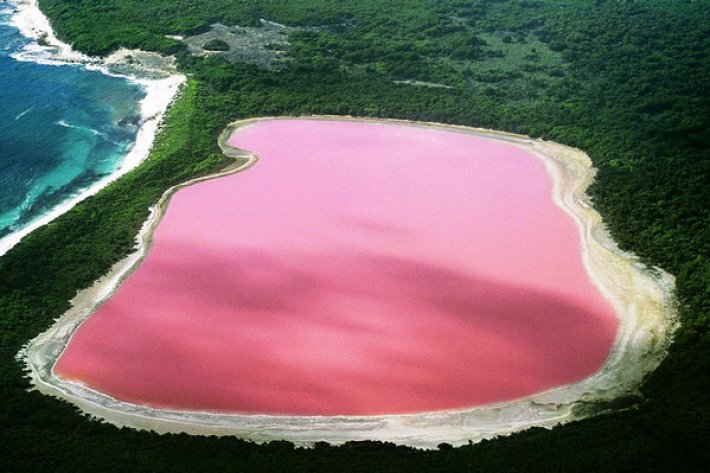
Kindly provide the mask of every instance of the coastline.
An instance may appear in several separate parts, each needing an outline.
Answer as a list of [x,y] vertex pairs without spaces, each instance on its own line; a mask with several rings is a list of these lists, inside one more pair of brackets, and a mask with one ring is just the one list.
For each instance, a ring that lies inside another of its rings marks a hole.
[[138,265],[150,248],[153,233],[173,194],[182,187],[248,168],[258,158],[253,154],[231,147],[226,142],[234,129],[263,120],[280,119],[275,117],[244,120],[230,124],[221,135],[219,143],[225,155],[236,159],[235,163],[216,174],[182,183],[165,192],[137,236],[137,251],[115,265],[110,272],[72,300],[72,308],[49,329],[32,340],[18,355],[27,365],[32,384],[41,392],[72,402],[84,412],[117,425],[163,432],[184,432],[201,435],[233,435],[256,441],[284,439],[303,446],[322,440],[337,444],[352,440],[380,440],[433,449],[442,441],[457,445],[511,433],[534,426],[548,427],[593,415],[608,409],[603,404],[619,397],[636,394],[643,378],[657,366],[665,355],[672,331],[677,325],[673,303],[673,277],[658,269],[648,270],[630,254],[620,251],[605,228],[600,215],[593,209],[585,192],[593,180],[595,172],[589,157],[580,150],[515,134],[451,125],[394,120],[320,116],[300,119],[355,120],[432,128],[472,134],[508,143],[523,149],[542,161],[552,178],[554,202],[575,220],[582,240],[583,262],[593,281],[611,303],[620,319],[620,328],[608,359],[597,373],[581,382],[552,389],[523,399],[469,409],[401,415],[366,416],[288,416],[242,415],[163,410],[122,402],[78,384],[64,381],[54,376],[52,368],[75,331]]
[[[148,157],[162,120],[165,113],[176,97],[186,78],[169,65],[171,61],[162,61],[159,68],[135,66],[126,71],[115,72],[123,66],[127,67],[127,55],[125,50],[119,51],[106,58],[95,58],[74,51],[71,46],[57,39],[46,16],[42,13],[37,4],[37,0],[16,0],[10,3],[15,8],[10,25],[20,30],[20,34],[35,41],[23,50],[13,55],[13,59],[51,65],[75,65],[98,71],[107,75],[124,78],[141,86],[147,95],[140,101],[141,122],[134,143],[123,158],[115,171],[72,196],[47,213],[31,221],[27,226],[0,239],[0,257],[21,241],[24,237],[36,229],[47,224],[68,211],[82,201],[98,192],[112,182],[134,169]],[[41,37],[49,46],[42,46],[37,42]],[[134,50],[135,55],[155,55]]]

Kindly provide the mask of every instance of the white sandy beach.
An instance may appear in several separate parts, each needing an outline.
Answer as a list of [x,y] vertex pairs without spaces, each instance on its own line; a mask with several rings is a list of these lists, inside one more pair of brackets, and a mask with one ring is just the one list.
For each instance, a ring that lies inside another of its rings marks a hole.
[[16,0],[16,13],[14,13],[11,24],[18,29],[23,36],[36,40],[42,36],[49,46],[41,46],[35,42],[29,45],[13,57],[18,60],[30,61],[54,65],[76,64],[87,68],[99,70],[105,74],[126,78],[142,86],[146,94],[140,103],[141,115],[141,123],[135,142],[115,172],[97,182],[77,195],[65,201],[47,214],[33,221],[27,226],[19,231],[8,235],[0,240],[0,256],[7,252],[29,233],[53,220],[66,212],[85,199],[97,193],[109,184],[138,166],[148,156],[154,140],[165,112],[177,95],[186,78],[172,69],[164,70],[159,78],[147,78],[152,71],[143,71],[136,69],[134,74],[119,74],[111,71],[110,66],[121,63],[126,55],[126,51],[120,51],[106,58],[94,58],[74,51],[71,46],[57,39],[48,20],[37,7],[37,0]]
[[[469,409],[404,415],[362,416],[302,416],[226,415],[215,413],[175,411],[151,408],[123,402],[92,390],[80,384],[64,381],[53,375],[53,366],[79,326],[140,263],[150,246],[152,235],[173,193],[179,188],[199,181],[195,180],[168,190],[154,210],[137,238],[137,251],[113,267],[112,271],[72,300],[72,308],[49,329],[30,342],[18,356],[26,362],[33,385],[42,392],[69,401],[86,413],[116,425],[165,432],[184,432],[201,435],[233,435],[257,441],[285,439],[304,446],[320,440],[338,444],[351,440],[379,440],[432,449],[442,441],[458,445],[507,434],[535,426],[548,427],[593,415],[606,409],[603,403],[623,396],[636,394],[644,376],[656,368],[665,355],[676,321],[673,295],[674,279],[659,269],[648,270],[633,255],[620,251],[607,232],[599,214],[593,209],[585,192],[593,180],[595,172],[588,156],[578,149],[514,134],[458,126],[389,120],[369,120],[420,127],[433,127],[478,135],[518,146],[541,159],[554,181],[554,201],[576,221],[581,237],[584,263],[594,282],[613,306],[620,320],[620,329],[609,357],[602,369],[582,382],[560,387],[519,400]],[[220,140],[220,145],[228,156],[245,158],[217,175],[246,169],[257,157],[227,146],[226,139],[234,128],[254,123],[256,119],[237,122],[227,127]],[[309,117],[316,119],[355,120],[351,117]]]

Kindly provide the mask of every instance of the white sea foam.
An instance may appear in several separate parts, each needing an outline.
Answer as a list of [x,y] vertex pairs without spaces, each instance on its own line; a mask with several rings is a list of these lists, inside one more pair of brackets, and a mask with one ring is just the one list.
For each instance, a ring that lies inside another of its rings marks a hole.
[[59,65],[64,65],[68,63],[75,63],[84,64],[94,62],[100,62],[100,58],[93,58],[84,54],[74,51],[71,46],[59,40],[56,36],[47,17],[43,14],[37,5],[37,0],[16,0],[12,3],[15,7],[15,12],[12,17],[10,24],[19,30],[20,34],[30,39],[39,41],[41,37],[48,46],[42,46],[36,42],[28,44],[19,52],[12,55],[14,59]]
[[15,117],[15,121],[19,120],[21,118],[31,111],[34,107],[31,107],[27,109],[20,113]]
[[111,139],[110,135],[106,133],[96,129],[89,127],[78,125],[74,125],[62,119],[54,122],[55,125],[59,126],[88,132],[92,134],[116,145],[121,145],[116,141]]
[[[27,45],[20,51],[12,55],[14,59],[52,65],[62,65],[73,64],[93,70],[97,70],[107,75],[126,78],[142,86],[146,94],[140,102],[141,118],[141,126],[137,133],[134,144],[128,151],[115,172],[98,181],[78,194],[69,198],[46,214],[39,217],[23,228],[0,239],[0,256],[6,253],[30,232],[50,222],[87,198],[94,195],[109,184],[138,166],[148,156],[165,112],[186,79],[183,75],[176,74],[160,79],[150,79],[111,73],[100,58],[91,57],[73,50],[71,46],[59,40],[54,33],[48,20],[37,6],[37,0],[17,0],[11,3],[16,8],[10,24],[19,30],[23,36],[36,40],[43,39],[47,46],[41,46],[36,41]],[[61,126],[73,126],[65,121],[56,122]]]

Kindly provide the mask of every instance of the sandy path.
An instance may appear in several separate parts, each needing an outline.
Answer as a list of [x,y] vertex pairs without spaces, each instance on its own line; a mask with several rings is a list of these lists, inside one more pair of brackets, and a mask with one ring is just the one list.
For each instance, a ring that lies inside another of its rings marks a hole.
[[[257,441],[285,439],[300,445],[322,440],[334,443],[370,439],[428,448],[447,442],[457,445],[518,431],[533,426],[549,427],[592,415],[605,409],[603,403],[624,395],[635,394],[645,375],[656,368],[665,355],[671,334],[677,323],[673,297],[674,279],[659,269],[648,270],[632,255],[619,250],[606,230],[599,214],[593,209],[585,192],[593,180],[595,172],[589,157],[580,150],[519,135],[458,126],[390,120],[367,120],[412,126],[438,128],[477,135],[515,145],[540,158],[553,178],[555,203],[573,217],[580,231],[584,263],[594,282],[613,306],[620,319],[620,329],[608,360],[602,369],[586,380],[515,401],[469,409],[405,415],[368,416],[298,416],[228,415],[155,409],[119,401],[76,383],[66,382],[53,375],[53,366],[79,326],[104,301],[141,261],[150,247],[152,235],[173,194],[180,188],[204,180],[243,170],[255,162],[256,156],[229,146],[226,142],[234,128],[277,117],[237,121],[225,129],[218,142],[226,155],[235,159],[235,163],[215,175],[190,181],[167,190],[137,236],[137,251],[115,265],[110,272],[72,300],[72,308],[49,329],[31,341],[18,356],[26,362],[32,384],[42,392],[71,402],[87,413],[117,425],[164,432],[182,432],[205,435],[233,435]],[[311,119],[358,120],[352,117],[320,117]]]

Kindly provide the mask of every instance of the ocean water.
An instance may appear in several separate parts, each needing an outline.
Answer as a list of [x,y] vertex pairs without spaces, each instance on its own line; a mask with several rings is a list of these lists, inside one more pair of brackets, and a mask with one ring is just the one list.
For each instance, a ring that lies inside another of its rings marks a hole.
[[[21,230],[117,169],[135,140],[140,119],[139,101],[146,95],[140,86],[124,78],[112,77],[79,65],[42,64],[30,61],[21,53],[32,41],[20,35],[17,29],[10,25],[13,8],[10,4],[0,3],[0,239]],[[15,59],[24,56],[25,60]]]

